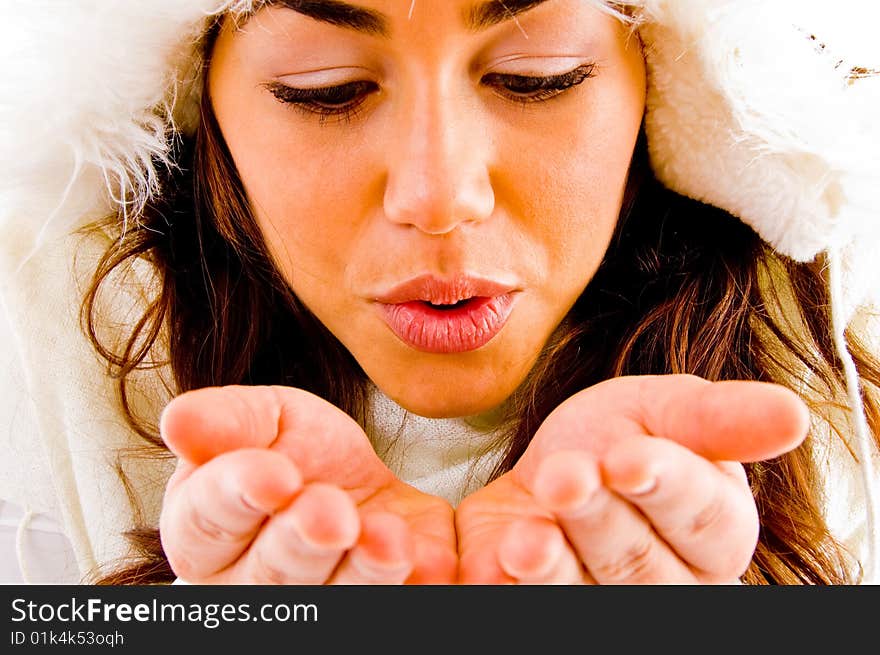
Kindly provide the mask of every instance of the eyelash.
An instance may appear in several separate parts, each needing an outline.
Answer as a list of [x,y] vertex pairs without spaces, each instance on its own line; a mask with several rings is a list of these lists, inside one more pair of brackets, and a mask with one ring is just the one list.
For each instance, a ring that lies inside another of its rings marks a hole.
[[[315,88],[298,88],[275,82],[264,85],[277,100],[305,113],[318,116],[322,124],[329,118],[339,122],[348,122],[358,117],[363,109],[363,105],[368,95],[378,90],[378,84],[368,81],[356,81],[335,86]],[[492,87],[499,96],[522,105],[549,100],[595,76],[595,64],[585,64],[569,72],[548,76],[529,76],[494,73],[487,74],[481,80],[481,84]]]
[[586,64],[568,72],[550,76],[528,76],[493,73],[487,74],[482,78],[481,83],[495,87],[496,93],[515,102],[523,104],[545,101],[557,96],[591,78],[595,76],[595,64]]
[[276,82],[267,84],[266,88],[281,102],[309,114],[319,115],[322,123],[328,118],[334,118],[340,121],[350,121],[359,115],[367,95],[376,91],[378,87],[374,82],[362,81],[357,81],[335,86],[314,88],[297,88]]

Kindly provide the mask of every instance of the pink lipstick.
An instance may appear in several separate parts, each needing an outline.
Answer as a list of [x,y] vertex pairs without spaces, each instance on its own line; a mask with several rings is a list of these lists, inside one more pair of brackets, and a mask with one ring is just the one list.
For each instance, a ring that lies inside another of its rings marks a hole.
[[397,286],[388,293],[376,298],[381,315],[394,334],[411,347],[424,352],[449,354],[465,352],[477,349],[491,341],[504,327],[513,309],[516,292],[512,286],[489,280],[464,276],[446,280],[430,276],[420,276]]

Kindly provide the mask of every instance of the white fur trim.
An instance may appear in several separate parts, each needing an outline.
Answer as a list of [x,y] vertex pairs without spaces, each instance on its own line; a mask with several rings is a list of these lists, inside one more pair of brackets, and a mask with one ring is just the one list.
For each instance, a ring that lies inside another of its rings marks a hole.
[[880,78],[849,79],[853,67],[880,68],[880,54],[873,34],[859,34],[859,24],[876,26],[880,7],[874,0],[856,0],[840,3],[812,0],[658,0],[646,2],[642,28],[650,77],[646,125],[652,165],[662,182],[680,193],[723,208],[744,220],[779,251],[797,260],[808,261],[827,249],[852,251],[845,303],[849,309],[876,297],[880,268],[854,252],[867,246],[875,253],[880,241],[880,153]]
[[34,244],[40,240],[46,228],[63,231],[113,210],[124,199],[135,212],[156,187],[154,159],[163,160],[168,152],[172,109],[186,91],[193,64],[193,44],[202,30],[206,16],[223,4],[215,0],[161,0],[114,2],[103,0],[52,1],[48,0],[6,0],[0,32],[0,61],[5,62],[0,104],[0,228],[8,221],[27,221],[33,224]]

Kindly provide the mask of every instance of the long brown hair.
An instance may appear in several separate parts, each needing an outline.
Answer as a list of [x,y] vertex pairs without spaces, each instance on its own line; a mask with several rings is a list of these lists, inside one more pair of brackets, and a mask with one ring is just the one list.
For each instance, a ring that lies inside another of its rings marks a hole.
[[[493,474],[495,478],[514,465],[542,420],[566,397],[600,381],[621,375],[691,373],[710,380],[745,379],[772,381],[791,387],[798,381],[809,380],[801,391],[817,416],[830,416],[835,404],[815,399],[842,398],[843,370],[831,340],[829,294],[820,263],[801,264],[778,255],[745,224],[725,212],[675,194],[658,183],[651,173],[643,135],[634,154],[627,197],[605,260],[525,382],[509,402],[505,456]],[[115,230],[118,237],[100,261],[82,304],[84,328],[118,382],[123,408],[133,429],[143,437],[145,457],[169,457],[156,428],[158,416],[137,416],[129,399],[131,377],[141,369],[167,364],[175,393],[206,386],[233,384],[280,384],[305,388],[345,410],[366,428],[366,376],[348,351],[297,299],[273,265],[205,92],[196,136],[178,142],[175,168],[164,172],[161,197],[148,205],[137,224],[121,233],[115,216],[90,229]],[[855,582],[849,554],[832,538],[817,501],[821,486],[810,436],[800,447],[773,460],[745,466],[760,515],[760,541],[742,582],[754,584],[835,584]],[[127,341],[118,348],[102,340],[100,300],[115,270],[142,259],[153,267],[160,285]],[[164,556],[156,526],[137,525],[128,533],[137,553],[114,570],[101,572],[97,584],[139,584],[169,582],[175,577]],[[853,333],[846,336],[863,383],[869,424],[877,440],[880,410],[872,392],[880,383],[880,367]]]

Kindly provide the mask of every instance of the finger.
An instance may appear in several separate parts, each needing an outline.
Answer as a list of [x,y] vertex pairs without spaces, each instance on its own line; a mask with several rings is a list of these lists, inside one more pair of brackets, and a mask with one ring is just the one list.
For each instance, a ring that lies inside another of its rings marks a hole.
[[284,455],[261,449],[247,449],[224,454],[196,469],[167,491],[160,519],[160,531],[162,544],[173,570],[180,578],[193,582],[219,571],[237,559],[247,547],[267,517],[290,502],[302,485],[301,477],[295,465]]
[[172,399],[165,407],[160,418],[160,432],[165,443],[174,454],[196,464],[201,464],[224,452],[241,448],[268,448],[277,437],[281,408],[275,393],[266,393],[265,387],[224,386],[203,388],[186,392]]
[[559,451],[547,457],[539,467],[535,478],[533,492],[537,500],[554,513],[568,540],[591,576],[599,584],[693,584],[697,580],[688,568],[654,531],[643,515],[632,505],[609,490],[602,484],[598,464],[593,457],[580,451]]
[[452,546],[447,539],[439,539],[429,535],[416,535],[414,539],[415,544],[414,567],[412,573],[406,580],[406,584],[413,585],[443,585],[454,584],[458,578],[459,557],[453,539]]
[[742,466],[737,463],[711,463],[684,447],[664,439],[643,437],[625,440],[612,448],[603,462],[603,478],[609,487],[638,507],[651,523],[654,529],[684,561],[697,571],[697,576],[704,582],[727,582],[737,578],[745,572],[752,558],[759,534],[759,520],[756,507]]
[[357,509],[350,497],[343,491],[335,486],[322,483],[314,483],[306,486],[300,494],[288,508],[274,516],[265,526],[244,558],[240,571],[235,572],[236,576],[243,574],[245,580],[253,584],[306,585],[327,583],[344,554],[357,542],[360,526]]
[[458,537],[459,561],[459,582],[463,584],[490,585],[517,584],[517,579],[506,572],[502,566],[498,554],[498,548],[511,522],[530,516],[551,518],[552,514],[541,508],[528,490],[515,483],[509,472],[463,500],[455,511],[455,526]]
[[622,435],[648,434],[672,440],[711,460],[749,462],[772,458],[797,446],[806,436],[809,425],[809,410],[793,391],[774,384],[751,381],[733,381],[711,382],[692,375],[661,375],[657,376],[627,376],[611,379],[582,391],[566,400],[549,415],[537,432],[532,445],[517,465],[524,479],[529,480],[546,454],[559,449],[587,449],[600,455]]
[[710,460],[748,462],[766,460],[787,452],[802,442],[809,429],[809,411],[803,401],[792,391],[779,385],[753,381],[724,381],[711,383],[693,376],[676,376],[671,381],[664,376],[640,377],[641,421],[650,434],[675,441]]
[[575,584],[592,583],[592,579],[587,577],[580,561],[569,545],[560,527],[553,521],[543,518],[534,517],[517,520],[510,524],[502,538],[498,550],[498,558],[502,569],[521,584]]
[[[459,570],[459,583],[467,585],[511,585],[517,583],[517,579],[506,572],[502,566],[497,553],[497,541],[488,546],[463,552],[460,557]],[[500,540],[500,532],[496,539]]]
[[436,496],[430,496],[396,479],[392,483],[370,496],[368,500],[359,505],[362,515],[389,514],[402,518],[407,527],[407,532],[411,540],[413,568],[404,582],[414,585],[452,584],[456,581],[458,564],[458,544],[454,525],[455,511],[447,501]]
[[406,522],[395,514],[382,512],[368,514],[361,517],[361,532],[356,545],[347,555],[330,581],[331,584],[346,585],[371,584],[403,584],[413,570],[415,550],[413,540]]
[[332,404],[315,395],[298,388],[275,386],[231,386],[195,389],[175,397],[165,408],[160,419],[160,431],[166,444],[177,456],[198,464],[229,450],[252,447],[271,448],[285,453],[297,464],[305,481],[329,481],[349,489],[364,487],[374,488],[392,477],[374,451],[361,427],[354,420]]

